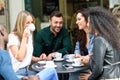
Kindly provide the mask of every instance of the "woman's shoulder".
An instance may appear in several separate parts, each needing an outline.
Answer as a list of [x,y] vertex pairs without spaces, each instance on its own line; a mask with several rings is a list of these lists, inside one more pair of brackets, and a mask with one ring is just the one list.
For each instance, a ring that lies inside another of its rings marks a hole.
[[11,32],[8,36],[9,38],[13,38],[14,39],[19,37],[13,32]]
[[100,36],[95,36],[95,40],[105,40],[104,37]]
[[109,43],[104,37],[100,36],[96,36],[95,39],[95,43],[96,41],[99,42],[100,44],[104,43],[102,44],[108,45]]
[[8,35],[8,40],[7,47],[11,46],[12,45],[20,45],[20,41],[17,35],[16,36],[13,32]]

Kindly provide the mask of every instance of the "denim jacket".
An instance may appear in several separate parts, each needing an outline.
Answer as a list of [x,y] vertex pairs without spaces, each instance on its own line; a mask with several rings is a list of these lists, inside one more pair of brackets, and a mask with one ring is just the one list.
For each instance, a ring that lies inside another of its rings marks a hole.
[[[94,35],[93,34],[89,34],[89,39],[90,39],[88,47],[88,53],[91,54],[92,52],[94,40]],[[74,53],[76,54],[80,54],[81,52],[80,47],[79,49],[79,44],[80,44],[77,40]]]
[[[19,80],[17,77],[17,76],[14,71],[12,67],[12,65],[10,57],[8,52],[4,50],[0,50],[0,73],[5,80]],[[0,80],[1,80],[1,79],[0,78]]]

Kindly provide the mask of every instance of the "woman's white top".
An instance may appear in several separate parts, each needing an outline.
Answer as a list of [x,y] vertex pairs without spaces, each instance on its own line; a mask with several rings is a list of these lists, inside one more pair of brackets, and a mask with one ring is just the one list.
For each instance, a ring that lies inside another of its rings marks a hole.
[[[20,39],[19,41],[18,36],[13,33],[11,33],[10,35],[9,33],[8,40],[8,45],[7,43],[8,51],[9,51],[12,62],[12,65],[15,72],[21,68],[23,68],[29,65],[30,65],[32,59],[33,49],[32,35],[32,34],[29,35],[28,44],[26,45],[27,47],[27,52],[25,57],[23,61],[21,62],[16,59],[13,55],[10,49],[9,48],[10,46],[15,45],[19,47],[20,47]],[[17,52],[16,55],[17,57]]]

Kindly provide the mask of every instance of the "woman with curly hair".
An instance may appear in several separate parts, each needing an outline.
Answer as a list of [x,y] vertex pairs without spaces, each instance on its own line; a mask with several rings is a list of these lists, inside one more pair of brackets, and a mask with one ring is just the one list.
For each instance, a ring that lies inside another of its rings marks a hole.
[[[116,18],[112,15],[112,13],[105,9],[101,7],[93,7],[89,9],[90,17],[89,15],[88,22],[88,26],[89,26],[94,30],[91,32],[94,32],[95,36],[93,50],[93,54],[90,58],[89,62],[88,63],[90,67],[92,73],[90,73],[92,74],[86,77],[89,77],[83,80],[119,80],[120,78],[120,74],[119,76],[120,72],[120,31],[117,26],[117,22]],[[80,76],[80,78],[82,77],[84,76]]]

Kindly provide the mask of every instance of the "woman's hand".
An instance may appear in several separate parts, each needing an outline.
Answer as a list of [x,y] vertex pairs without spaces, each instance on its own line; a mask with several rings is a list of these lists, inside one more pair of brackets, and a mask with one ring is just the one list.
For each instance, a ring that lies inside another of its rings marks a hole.
[[23,33],[23,37],[27,37],[28,38],[30,34],[30,29],[29,31],[28,27],[26,27]]
[[88,65],[90,57],[89,55],[85,56],[81,56],[82,59],[81,62],[82,63],[85,65]]
[[82,56],[79,54],[75,54],[75,58],[80,58]]
[[87,73],[81,73],[79,77],[79,80],[88,80],[89,76],[93,73],[89,72]]

